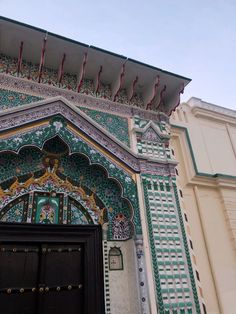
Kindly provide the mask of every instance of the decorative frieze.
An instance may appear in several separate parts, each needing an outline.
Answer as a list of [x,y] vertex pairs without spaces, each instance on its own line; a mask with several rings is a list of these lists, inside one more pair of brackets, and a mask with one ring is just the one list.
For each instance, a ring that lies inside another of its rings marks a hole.
[[[17,59],[6,56],[0,53],[0,73],[6,74],[20,78],[24,78],[35,82],[39,82],[39,64],[33,64],[30,62],[23,61],[19,73],[17,70]],[[43,68],[40,78],[40,83],[60,88],[61,89],[71,90],[75,92],[77,91],[77,83],[78,79],[76,75],[68,73],[64,73],[61,79],[59,79],[58,73],[56,70],[44,67]],[[96,94],[93,80],[85,78],[82,79],[81,84],[79,89],[79,93],[84,94],[91,95],[100,98],[111,100],[112,93],[111,88],[109,84],[100,83],[99,88]],[[121,89],[118,94],[116,98],[116,102],[129,105],[144,108],[143,100],[141,95],[136,93],[132,98],[132,100],[128,100],[127,93],[125,89]]]
[[84,107],[116,114],[122,116],[130,117],[135,115],[141,118],[146,119],[157,121],[164,120],[162,121],[167,121],[170,119],[164,113],[144,110],[134,106],[130,106],[122,103],[114,102],[110,100],[97,97],[85,94],[78,93],[72,90],[67,90],[63,89],[50,85],[44,84],[40,84],[36,82],[23,78],[15,77],[10,75],[4,74],[0,72],[0,84],[1,88],[19,92],[39,97],[46,99],[47,98],[61,96],[77,106],[82,106]]

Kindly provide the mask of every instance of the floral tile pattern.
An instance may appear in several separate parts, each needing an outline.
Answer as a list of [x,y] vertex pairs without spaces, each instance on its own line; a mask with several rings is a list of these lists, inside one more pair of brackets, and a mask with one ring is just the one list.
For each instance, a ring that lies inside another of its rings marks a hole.
[[128,122],[126,118],[124,118],[111,114],[85,108],[81,107],[80,109],[100,125],[106,129],[109,132],[116,137],[122,142],[128,146],[130,146],[129,133],[128,126]]
[[1,221],[4,222],[18,222],[18,223],[22,222],[22,218],[24,209],[24,201],[22,201],[13,206],[6,212],[6,214],[1,217]]
[[42,100],[42,98],[34,96],[8,90],[2,89],[0,89],[0,111],[3,110],[27,104],[41,100]]

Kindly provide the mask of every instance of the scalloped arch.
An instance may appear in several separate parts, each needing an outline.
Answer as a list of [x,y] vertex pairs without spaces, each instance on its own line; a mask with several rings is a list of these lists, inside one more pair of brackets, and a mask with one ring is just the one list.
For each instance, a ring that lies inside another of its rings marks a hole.
[[117,183],[121,189],[122,193],[122,197],[126,199],[131,205],[133,212],[133,222],[137,234],[141,234],[141,227],[137,197],[136,183],[132,179],[131,175],[111,160],[109,156],[96,149],[95,144],[86,140],[85,136],[78,134],[68,127],[66,122],[62,116],[59,115],[52,117],[48,124],[42,124],[30,130],[26,130],[19,128],[17,133],[13,136],[11,135],[0,142],[0,152],[14,152],[18,154],[23,147],[34,146],[41,150],[42,150],[45,143],[49,140],[57,136],[68,146],[70,155],[75,154],[84,155],[88,160],[90,165],[97,165],[102,168],[103,168],[108,178],[111,179]]

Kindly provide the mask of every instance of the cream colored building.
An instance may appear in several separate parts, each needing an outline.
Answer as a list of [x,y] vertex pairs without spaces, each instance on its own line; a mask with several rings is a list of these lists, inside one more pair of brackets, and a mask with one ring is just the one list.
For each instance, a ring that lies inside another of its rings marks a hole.
[[172,127],[171,132],[172,136],[171,143],[172,152],[179,163],[177,167],[177,181],[182,195],[180,199],[185,218],[186,228],[189,238],[189,246],[191,250],[192,261],[196,266],[196,279],[199,283],[199,294],[204,300],[207,312],[211,314],[216,313],[232,314],[236,313],[236,195],[236,111],[207,103],[197,98],[191,98],[188,102],[180,105],[172,115],[171,120]]

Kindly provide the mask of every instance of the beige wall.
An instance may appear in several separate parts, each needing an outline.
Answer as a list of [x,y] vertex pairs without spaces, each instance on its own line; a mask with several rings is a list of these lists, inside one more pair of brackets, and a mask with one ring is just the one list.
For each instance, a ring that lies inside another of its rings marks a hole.
[[[224,114],[219,110],[219,112],[210,110],[210,108],[199,107],[204,103],[191,99],[189,103],[183,104],[172,114],[171,123],[187,127],[190,136],[195,158],[199,172],[206,172],[211,174],[222,173],[236,176],[236,113],[232,110],[225,110]],[[215,106],[212,106],[212,109],[219,109]]]
[[[228,177],[236,175],[236,112],[205,103],[197,99],[192,99],[186,104],[182,104],[171,117],[171,124],[180,126],[183,128],[172,127],[171,147],[174,149],[175,157],[179,162],[178,167],[178,186],[183,190],[183,197],[181,201],[182,210],[187,216],[189,226],[187,233],[193,244],[192,256],[194,254],[193,263],[200,276],[200,282],[196,278],[199,288],[199,297],[201,301],[201,288],[203,292],[203,301],[206,305],[207,313],[223,313],[227,314],[236,313],[236,186],[236,177]],[[196,170],[193,165],[193,160],[184,126],[188,131],[197,168]],[[223,175],[213,176],[218,173]]]

